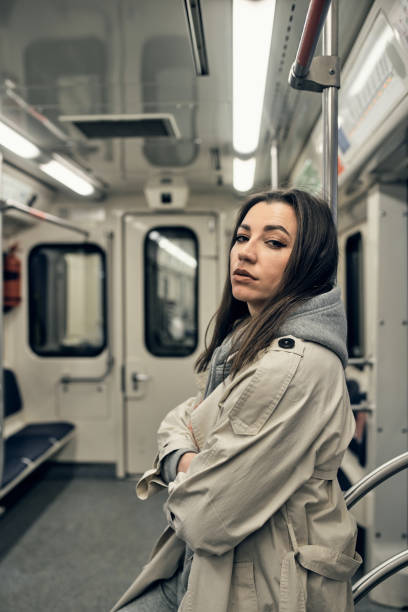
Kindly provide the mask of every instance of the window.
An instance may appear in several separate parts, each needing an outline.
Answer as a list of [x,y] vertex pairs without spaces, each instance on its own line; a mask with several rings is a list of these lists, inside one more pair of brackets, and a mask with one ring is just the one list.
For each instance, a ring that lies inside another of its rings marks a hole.
[[151,230],[146,236],[144,249],[145,265],[145,340],[148,350],[156,356],[169,357],[180,357],[190,355],[196,349],[198,341],[198,244],[195,234],[190,229],[182,227],[158,227]]
[[106,345],[106,289],[105,254],[96,244],[41,244],[32,249],[29,256],[29,340],[32,350],[39,355],[59,357],[69,356],[84,357],[95,356],[102,352]]
[[361,231],[349,236],[346,242],[346,305],[348,329],[347,343],[348,347],[348,353],[350,357],[364,357],[364,323],[363,260],[363,249]]

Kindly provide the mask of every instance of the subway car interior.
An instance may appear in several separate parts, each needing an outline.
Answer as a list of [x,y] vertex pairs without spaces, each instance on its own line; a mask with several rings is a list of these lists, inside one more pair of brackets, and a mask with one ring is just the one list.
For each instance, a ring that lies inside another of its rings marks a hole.
[[0,317],[0,360],[3,370],[0,406],[0,610],[6,612],[101,612],[112,607],[145,563],[156,536],[166,523],[163,492],[142,503],[135,495],[136,480],[152,465],[156,452],[156,431],[165,413],[195,392],[194,364],[204,346],[206,327],[219,302],[228,268],[227,258],[235,216],[248,194],[276,187],[297,187],[326,197],[337,224],[340,259],[337,278],[348,322],[346,381],[356,422],[355,434],[337,476],[358,526],[358,550],[365,561],[352,583],[356,609],[362,612],[408,608],[408,291],[408,0],[92,0],[0,0],[0,231],[2,247],[3,307]]

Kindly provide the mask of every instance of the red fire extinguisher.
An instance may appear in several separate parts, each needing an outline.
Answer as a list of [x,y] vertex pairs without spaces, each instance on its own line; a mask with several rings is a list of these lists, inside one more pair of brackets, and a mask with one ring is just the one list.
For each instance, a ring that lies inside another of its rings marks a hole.
[[3,311],[7,312],[18,305],[21,301],[21,263],[18,257],[16,256],[17,244],[13,244],[3,256],[3,292],[4,298],[3,307]]

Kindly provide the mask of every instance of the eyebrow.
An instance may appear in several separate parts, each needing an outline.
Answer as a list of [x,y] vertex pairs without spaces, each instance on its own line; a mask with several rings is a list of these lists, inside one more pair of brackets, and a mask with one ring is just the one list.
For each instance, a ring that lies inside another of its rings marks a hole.
[[[263,231],[266,232],[274,230],[280,230],[282,231],[290,237],[290,235],[288,231],[283,226],[279,225],[268,225],[264,226]],[[248,231],[251,229],[249,225],[245,224],[240,224],[239,228],[240,227]]]

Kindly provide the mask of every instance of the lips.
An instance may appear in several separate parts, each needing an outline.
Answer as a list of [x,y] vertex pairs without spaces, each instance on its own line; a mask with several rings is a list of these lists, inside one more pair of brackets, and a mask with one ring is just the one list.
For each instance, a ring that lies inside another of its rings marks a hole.
[[237,268],[233,273],[234,276],[239,276],[251,278],[251,279],[255,280],[257,279],[246,270],[245,269]]

